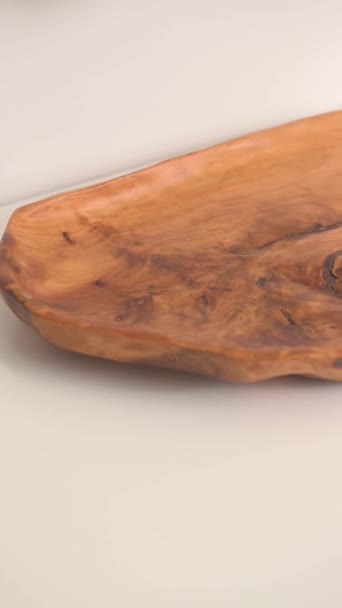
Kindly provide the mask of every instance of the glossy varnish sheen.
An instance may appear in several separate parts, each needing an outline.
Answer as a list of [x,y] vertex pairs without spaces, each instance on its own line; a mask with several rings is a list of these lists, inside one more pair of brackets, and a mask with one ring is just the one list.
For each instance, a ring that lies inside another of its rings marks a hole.
[[342,380],[342,112],[334,112],[261,132],[165,162],[114,180],[57,196],[18,209],[11,218],[0,247],[0,281],[5,298],[16,314],[34,327],[50,342],[62,348],[125,362],[137,362],[193,371],[237,381],[253,381],[284,374],[299,374],[337,380]]

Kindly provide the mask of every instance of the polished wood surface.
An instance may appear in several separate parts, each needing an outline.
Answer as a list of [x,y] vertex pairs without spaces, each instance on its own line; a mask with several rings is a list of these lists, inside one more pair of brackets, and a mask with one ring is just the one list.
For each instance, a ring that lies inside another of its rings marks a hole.
[[298,374],[342,381],[342,112],[334,112],[263,131],[165,162],[116,179],[19,208],[12,216],[0,246],[0,283],[6,300],[17,315],[32,326],[50,342],[65,349],[126,362],[138,362],[198,372],[236,381],[253,381],[286,374]]

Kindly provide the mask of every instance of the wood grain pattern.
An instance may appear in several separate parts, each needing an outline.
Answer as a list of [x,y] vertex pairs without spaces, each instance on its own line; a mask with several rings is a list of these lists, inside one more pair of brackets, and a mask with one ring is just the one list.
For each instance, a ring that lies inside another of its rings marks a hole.
[[10,220],[0,247],[0,283],[7,302],[18,316],[30,324],[50,342],[62,348],[125,362],[139,362],[198,372],[236,381],[253,381],[286,374],[299,374],[337,380],[342,380],[342,112],[334,112],[257,133],[198,152],[174,159],[111,181],[53,197],[18,209]]

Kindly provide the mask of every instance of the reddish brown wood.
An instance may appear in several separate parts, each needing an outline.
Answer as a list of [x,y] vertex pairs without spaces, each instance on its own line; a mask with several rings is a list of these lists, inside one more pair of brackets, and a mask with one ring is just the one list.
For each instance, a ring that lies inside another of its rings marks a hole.
[[286,374],[298,374],[342,380],[342,112],[335,112],[264,131],[166,162],[108,182],[60,195],[20,208],[13,214],[1,244],[0,282],[6,299],[13,310],[52,343],[66,349],[126,362],[139,362],[194,371],[236,381],[253,381]]

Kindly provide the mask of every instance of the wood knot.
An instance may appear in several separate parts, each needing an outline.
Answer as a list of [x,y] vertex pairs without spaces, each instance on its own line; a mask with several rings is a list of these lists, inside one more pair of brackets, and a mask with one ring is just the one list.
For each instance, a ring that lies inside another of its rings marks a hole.
[[323,278],[326,285],[329,290],[337,296],[342,297],[342,250],[339,250],[328,256],[325,261],[323,267]]

